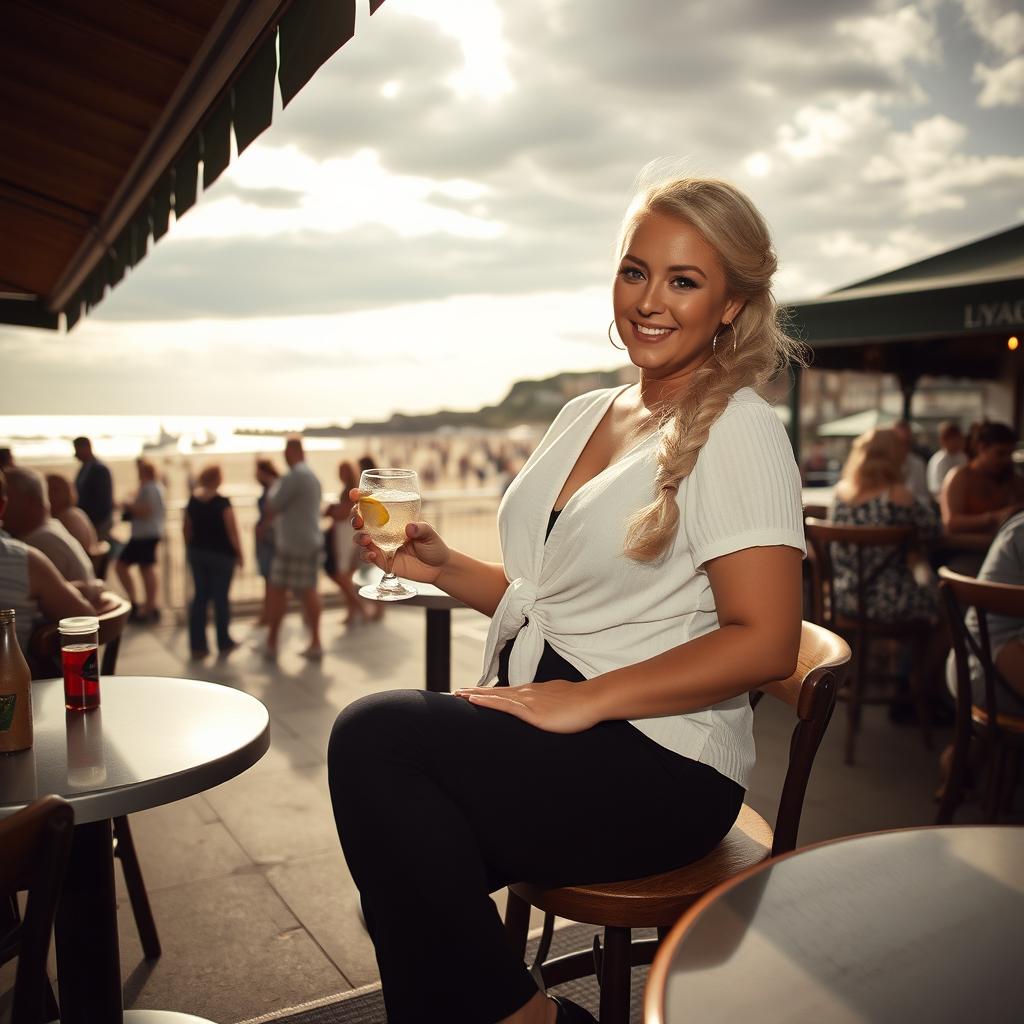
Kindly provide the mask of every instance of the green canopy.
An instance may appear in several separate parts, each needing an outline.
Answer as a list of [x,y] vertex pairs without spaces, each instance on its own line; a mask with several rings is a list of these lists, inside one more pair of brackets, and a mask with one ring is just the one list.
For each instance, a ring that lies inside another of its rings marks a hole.
[[839,289],[818,299],[791,304],[792,327],[814,352],[813,366],[828,369],[849,369],[892,373],[914,379],[921,374],[997,378],[1007,372],[1008,337],[1024,332],[1024,224],[904,267]]

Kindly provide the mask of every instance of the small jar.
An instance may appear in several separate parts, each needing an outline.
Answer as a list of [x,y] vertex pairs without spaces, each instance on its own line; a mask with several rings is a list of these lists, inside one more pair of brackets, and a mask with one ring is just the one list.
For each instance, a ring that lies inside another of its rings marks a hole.
[[66,709],[73,711],[88,711],[98,707],[100,703],[99,668],[98,650],[99,642],[99,622],[96,616],[79,616],[61,619],[57,625],[60,639]]

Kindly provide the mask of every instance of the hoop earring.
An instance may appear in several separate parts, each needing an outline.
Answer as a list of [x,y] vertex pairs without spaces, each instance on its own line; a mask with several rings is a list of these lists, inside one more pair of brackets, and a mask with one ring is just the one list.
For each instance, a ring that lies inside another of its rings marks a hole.
[[612,329],[616,321],[612,320],[609,325],[607,335],[608,333],[608,339],[613,348],[623,351],[627,350],[625,345],[621,345],[623,346],[616,345],[612,338]]
[[722,330],[729,327],[733,333],[733,352],[735,353],[737,346],[735,326],[732,322],[723,324],[713,337],[712,346],[713,356],[717,356],[717,341]]

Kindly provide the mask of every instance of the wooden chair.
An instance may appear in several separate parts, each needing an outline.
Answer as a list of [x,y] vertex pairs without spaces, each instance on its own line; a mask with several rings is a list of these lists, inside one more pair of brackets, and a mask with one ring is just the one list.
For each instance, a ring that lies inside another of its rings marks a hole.
[[109,541],[104,540],[100,540],[89,549],[87,553],[92,563],[95,576],[101,580],[105,580],[108,572],[112,549]]
[[[823,628],[804,621],[797,669],[789,679],[768,683],[751,697],[754,705],[766,692],[794,706],[797,718],[790,746],[790,755],[774,830],[751,808],[744,803],[734,827],[712,852],[696,863],[663,874],[623,882],[554,888],[527,882],[510,885],[505,924],[515,950],[525,952],[531,905],[545,911],[544,929],[531,972],[545,988],[596,972],[601,986],[600,1017],[602,1024],[626,1024],[629,1018],[630,966],[651,962],[658,942],[651,940],[631,942],[632,928],[658,927],[660,939],[691,904],[716,885],[750,866],[795,847],[803,801],[813,761],[834,708],[838,670],[851,658],[847,642]],[[582,951],[546,962],[555,915],[604,927],[604,949],[595,938],[594,951]]]
[[[162,951],[127,816],[113,818],[114,855],[120,860],[129,897],[144,953],[147,959],[159,958]],[[115,675],[121,637],[131,611],[130,601],[106,592],[105,597],[111,607],[99,617],[99,643],[102,649],[100,677]],[[34,629],[29,642],[30,662],[33,666],[33,678],[44,678],[62,675],[57,623],[46,623]]]
[[[874,640],[887,639],[910,644],[914,661],[909,683],[926,749],[932,749],[931,722],[923,672],[929,639],[935,627],[925,620],[884,621],[870,618],[866,597],[868,590],[881,571],[897,560],[905,558],[915,539],[915,530],[911,527],[869,527],[837,525],[809,517],[805,522],[805,534],[813,552],[811,570],[815,577],[813,587],[814,605],[813,620],[849,639],[853,650],[855,670],[850,674],[850,687],[840,696],[847,700],[847,726],[844,749],[845,763],[853,764],[856,738],[860,725],[861,709],[864,704],[892,703],[892,697],[869,697],[867,690],[871,646]],[[832,544],[851,545],[855,550],[857,614],[851,616],[838,613],[834,599],[834,565],[832,557]],[[865,552],[872,547],[889,548],[890,556],[870,574],[865,570]]]
[[[1009,777],[1016,781],[1024,748],[1024,715],[999,712],[999,695],[1009,685],[993,663],[987,616],[993,614],[1024,620],[1024,587],[979,580],[942,567],[939,571],[942,604],[952,636],[956,668],[957,705],[952,764],[936,819],[936,824],[949,824],[963,796],[968,769],[972,737],[977,737],[988,760],[987,790],[984,806],[987,821],[995,823],[1006,798],[1012,794],[1012,783],[1008,785],[1008,766],[1013,769]],[[980,664],[984,682],[983,704],[976,703],[970,661],[972,655]],[[968,627],[966,616],[973,609],[976,616],[976,633]]]
[[[54,1018],[56,1009],[46,970],[50,938],[73,833],[74,817],[72,806],[59,796],[45,796],[0,822],[0,899],[4,900],[0,920],[0,964],[18,958],[14,984],[11,1024],[38,1024]],[[27,891],[24,915],[18,913],[16,898],[19,891]]]

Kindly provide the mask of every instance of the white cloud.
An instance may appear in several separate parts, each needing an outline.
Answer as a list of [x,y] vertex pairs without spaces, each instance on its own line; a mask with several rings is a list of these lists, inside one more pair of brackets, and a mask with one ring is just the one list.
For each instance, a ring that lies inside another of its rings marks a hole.
[[895,184],[899,186],[905,201],[907,215],[916,216],[943,210],[958,210],[966,206],[969,193],[988,186],[1024,183],[1024,157],[999,155],[973,156],[959,151],[967,135],[965,127],[942,114],[914,124],[911,132],[892,134],[883,152],[873,157],[863,172],[864,181],[874,184]]
[[849,265],[857,267],[857,277],[861,266],[867,268],[866,273],[898,267],[935,252],[939,247],[934,238],[912,227],[898,227],[887,231],[874,242],[869,235],[844,229],[827,233],[820,240],[820,251],[827,259],[843,261]]
[[773,164],[771,157],[763,151],[758,151],[751,154],[744,160],[743,164],[744,168],[748,174],[755,178],[761,178],[766,176],[772,172]]
[[514,82],[508,67],[501,11],[495,0],[433,0],[426,6],[419,0],[391,0],[388,8],[432,22],[445,34],[455,39],[461,46],[464,66],[449,75],[448,82],[461,99],[476,96],[488,99],[498,99],[514,90]]
[[907,5],[884,13],[855,18],[840,19],[836,24],[836,32],[855,41],[863,54],[870,59],[896,71],[902,71],[908,63],[932,64],[941,58],[941,45],[933,17],[918,6]]
[[1024,14],[1020,9],[1019,0],[961,0],[968,20],[975,32],[996,51],[1009,58],[1024,52]]
[[[363,149],[350,158],[335,158],[319,161],[301,152],[296,146],[274,147],[269,142],[257,141],[228,171],[235,189],[226,195],[216,192],[174,227],[175,239],[269,237],[304,231],[334,235],[369,223],[391,228],[403,237],[418,237],[436,232],[471,238],[497,238],[506,230],[503,224],[483,217],[470,215],[434,202],[436,195],[461,200],[483,198],[490,190],[484,185],[463,179],[437,180],[423,177],[390,173],[382,167],[378,153]],[[283,186],[297,194],[297,203],[266,209],[257,199],[247,200],[246,192],[258,193]]]
[[978,105],[984,108],[1000,106],[1014,106],[1024,103],[1024,55],[1013,59],[999,67],[992,68],[980,63],[974,66],[973,81],[980,83],[983,87],[977,99]]
[[806,105],[795,111],[790,122],[780,126],[776,131],[777,144],[781,151],[797,162],[813,160],[836,154],[858,136],[869,130],[877,130],[883,122],[878,112],[879,98],[873,93],[865,92],[855,96],[841,99],[830,105]]

